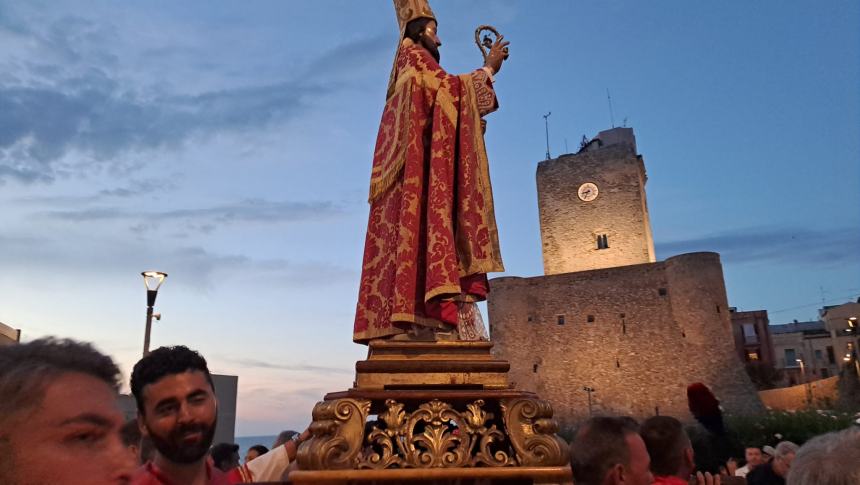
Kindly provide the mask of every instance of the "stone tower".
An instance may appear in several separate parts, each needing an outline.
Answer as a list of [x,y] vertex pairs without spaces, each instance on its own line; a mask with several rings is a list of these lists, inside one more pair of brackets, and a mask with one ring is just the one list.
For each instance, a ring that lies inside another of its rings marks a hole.
[[602,132],[578,153],[540,162],[537,171],[538,195],[545,275],[530,277],[507,276],[490,280],[488,314],[495,355],[510,362],[510,380],[550,400],[560,420],[572,423],[593,414],[617,414],[643,418],[656,414],[668,414],[690,422],[693,418],[688,411],[686,389],[693,383],[703,383],[712,390],[728,413],[744,415],[760,413],[764,408],[734,349],[729,308],[720,258],[716,253],[681,254],[656,262],[645,194],[646,176],[642,157],[638,155],[632,128],[616,128]]
[[642,157],[637,154],[635,139],[632,128],[614,128],[601,132],[578,153],[540,162],[537,171],[538,200],[545,275],[549,275],[645,263],[656,262],[645,192],[646,175]]

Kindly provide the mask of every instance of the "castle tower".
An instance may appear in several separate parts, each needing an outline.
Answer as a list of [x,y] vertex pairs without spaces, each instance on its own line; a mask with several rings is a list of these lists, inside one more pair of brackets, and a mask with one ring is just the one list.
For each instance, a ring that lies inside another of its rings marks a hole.
[[646,175],[642,157],[637,154],[635,139],[632,128],[614,128],[601,132],[578,153],[540,162],[537,171],[538,202],[545,274],[549,275],[655,262],[655,256],[645,191]]
[[685,253],[656,262],[644,188],[646,179],[643,158],[637,154],[632,128],[616,128],[602,132],[577,154],[540,162],[537,171],[538,197],[545,275],[524,278],[512,276],[492,278],[487,302],[489,323],[495,355],[510,362],[510,380],[550,400],[560,420],[572,423],[595,413],[645,417],[663,413],[691,422],[685,390],[693,383],[703,383],[713,391],[727,412],[738,415],[756,414],[765,410],[734,349],[729,308],[720,258],[716,253]]

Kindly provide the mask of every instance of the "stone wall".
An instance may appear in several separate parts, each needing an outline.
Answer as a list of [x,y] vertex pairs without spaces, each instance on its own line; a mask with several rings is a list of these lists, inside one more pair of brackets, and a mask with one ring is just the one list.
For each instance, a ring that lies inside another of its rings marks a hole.
[[763,408],[754,389],[735,354],[719,255],[715,253],[694,253],[677,256],[662,262],[527,278],[505,277],[492,279],[488,308],[491,334],[497,356],[511,361],[511,378],[519,387],[536,392],[551,401],[558,417],[563,421],[577,420],[588,415],[588,395],[582,387],[592,387],[594,413],[650,416],[657,412],[689,419],[685,387],[694,382],[702,382],[711,387],[728,412],[745,414],[761,412]]
[[818,380],[807,384],[802,384],[783,388],[760,391],[759,395],[764,405],[769,409],[791,411],[806,409],[809,405],[810,396],[813,407],[829,408],[838,400],[838,386],[839,378],[835,376],[825,379]]
[[[635,153],[635,146],[620,144],[574,155],[568,155],[538,163],[537,172],[538,201],[545,274],[556,274],[651,262],[655,261],[653,244],[645,194],[645,171],[642,158]],[[578,187],[587,182],[592,182],[598,186],[598,197],[590,202],[582,201],[577,194]],[[607,235],[609,249],[597,249],[597,235]]]

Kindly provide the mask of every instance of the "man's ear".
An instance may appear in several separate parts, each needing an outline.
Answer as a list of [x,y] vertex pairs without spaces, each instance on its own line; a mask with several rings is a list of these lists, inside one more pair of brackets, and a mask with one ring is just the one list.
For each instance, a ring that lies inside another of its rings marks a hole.
[[622,464],[617,464],[610,468],[604,479],[603,485],[610,485],[620,483],[624,483],[624,468]]
[[144,417],[140,411],[138,411],[137,416],[137,421],[138,427],[143,437],[149,437],[149,433],[148,429],[145,424]]
[[695,455],[694,451],[692,447],[688,447],[684,449],[683,455],[685,464],[688,466],[689,470],[694,471],[695,469]]

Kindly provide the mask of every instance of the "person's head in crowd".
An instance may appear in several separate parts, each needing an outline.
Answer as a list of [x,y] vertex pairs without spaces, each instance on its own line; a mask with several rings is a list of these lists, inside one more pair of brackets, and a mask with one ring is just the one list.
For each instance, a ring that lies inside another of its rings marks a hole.
[[795,443],[788,441],[783,441],[778,443],[774,450],[774,456],[772,462],[772,466],[773,472],[781,477],[785,478],[792,466],[798,447]]
[[775,454],[775,450],[772,446],[766,445],[761,448],[762,453],[761,462],[762,464],[771,462]]
[[181,465],[198,465],[204,461],[213,439],[217,417],[217,406],[212,379],[205,360],[200,354],[183,346],[158,348],[140,360],[134,367],[131,379],[131,389],[136,399],[139,423],[144,436],[150,439],[156,451],[154,461],[159,466],[174,464]]
[[119,370],[111,358],[98,352],[90,344],[61,339],[45,338],[26,343],[0,347],[0,477],[3,484],[36,484],[85,483],[94,485],[124,483],[131,477],[135,464],[119,436],[123,420],[118,405]]
[[818,436],[806,442],[797,452],[787,479],[787,485],[853,485],[860,484],[860,428],[851,428]]
[[643,422],[640,428],[640,434],[646,446],[650,459],[650,469],[655,476],[672,476],[687,479],[695,470],[694,452],[689,438],[684,430],[681,422],[673,417],[665,416],[654,416]]
[[628,418],[606,417],[596,417],[588,420],[577,432],[570,448],[571,467],[573,472],[574,482],[578,485],[608,485],[613,484],[640,485],[651,485],[653,478],[649,469],[650,462],[648,452],[633,420]]
[[760,465],[764,463],[763,454],[761,448],[753,446],[749,446],[745,448],[745,456],[746,466],[751,470],[755,467]]
[[247,463],[264,454],[268,453],[269,449],[261,444],[256,444],[258,445],[251,446],[246,453],[245,462]]
[[736,471],[738,468],[738,460],[733,457],[729,457],[726,462],[725,468],[726,472],[726,475],[731,476],[735,476]]
[[122,427],[120,432],[123,443],[129,451],[129,452],[134,458],[135,462],[140,462],[140,453],[141,437],[142,437],[138,423],[136,419],[129,419]]
[[226,472],[238,466],[239,464],[239,445],[230,443],[219,443],[214,445],[210,451],[210,455],[215,466],[221,470]]
[[272,446],[273,449],[278,447],[290,440],[295,436],[299,434],[297,431],[291,430],[284,430],[278,435],[275,441]]

